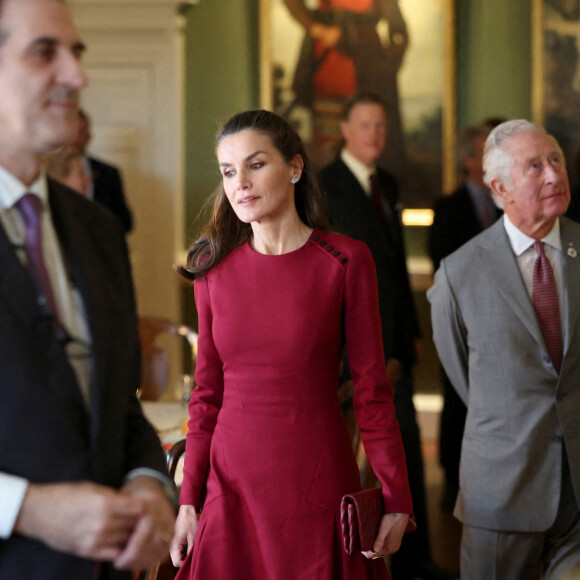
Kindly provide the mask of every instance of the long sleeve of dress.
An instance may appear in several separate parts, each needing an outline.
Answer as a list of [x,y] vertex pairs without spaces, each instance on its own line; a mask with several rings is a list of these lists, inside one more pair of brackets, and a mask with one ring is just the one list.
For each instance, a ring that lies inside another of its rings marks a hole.
[[412,513],[412,502],[409,489],[403,445],[395,415],[392,392],[386,376],[378,302],[378,290],[374,262],[367,246],[359,245],[350,259],[346,275],[344,324],[347,354],[355,387],[354,398],[354,408],[361,431],[364,446],[373,468],[382,485],[386,513]]
[[196,304],[198,315],[198,354],[195,377],[196,383],[189,406],[188,433],[186,437],[186,452],[184,468],[184,477],[180,497],[180,505],[193,505],[199,508],[204,495],[206,481],[210,463],[210,446],[223,398],[223,378],[222,363],[213,340],[212,325],[213,320],[207,278],[202,278],[194,283]]

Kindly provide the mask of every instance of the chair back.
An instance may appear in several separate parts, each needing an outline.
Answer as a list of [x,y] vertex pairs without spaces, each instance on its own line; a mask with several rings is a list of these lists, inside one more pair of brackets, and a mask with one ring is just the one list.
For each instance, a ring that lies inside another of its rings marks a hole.
[[[139,394],[140,399],[144,401],[156,401],[166,392],[170,379],[176,381],[178,376],[189,377],[193,381],[197,351],[197,332],[185,325],[174,323],[166,319],[148,316],[139,318],[139,331],[142,353],[142,373]],[[191,360],[183,364],[182,356],[183,348],[183,338],[187,341],[187,356]],[[176,342],[175,337],[182,339]],[[193,387],[193,382],[188,386]]]

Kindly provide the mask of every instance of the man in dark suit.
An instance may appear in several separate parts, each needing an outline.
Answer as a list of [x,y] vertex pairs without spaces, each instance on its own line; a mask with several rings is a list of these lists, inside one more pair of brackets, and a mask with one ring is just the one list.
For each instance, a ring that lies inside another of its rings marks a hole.
[[[439,266],[440,261],[476,235],[494,223],[501,214],[491,198],[491,192],[484,182],[483,165],[483,153],[485,141],[491,130],[487,125],[465,127],[458,136],[457,149],[457,161],[463,172],[464,180],[460,187],[451,194],[438,199],[434,206],[434,219],[429,236],[429,249],[435,272]],[[459,463],[466,413],[466,408],[442,370],[442,376],[444,403],[440,426],[440,461],[445,473],[445,483],[442,505],[445,509],[452,510],[457,496],[459,481]]]
[[88,180],[86,196],[103,205],[115,214],[120,221],[125,232],[130,232],[133,224],[131,211],[126,202],[120,171],[114,166],[93,157],[87,156],[86,151],[92,136],[90,119],[85,111],[80,108],[78,130],[76,136],[71,145],[83,157]]
[[468,410],[461,454],[460,487],[454,514],[463,524],[461,547],[461,580],[540,580],[575,580],[580,564],[580,440],[578,432],[580,361],[580,306],[578,290],[580,283],[580,226],[563,216],[571,199],[563,153],[555,139],[542,128],[523,119],[502,123],[491,132],[485,144],[484,163],[486,180],[504,211],[504,217],[442,261],[428,295],[432,307],[433,337],[443,366]]
[[341,129],[346,143],[339,157],[321,172],[320,179],[327,194],[331,222],[338,231],[365,242],[369,247],[376,265],[379,290],[379,303],[383,335],[383,342],[389,380],[393,386],[396,415],[400,426],[405,450],[415,517],[418,525],[418,531],[405,536],[400,549],[392,558],[392,576],[394,580],[410,580],[417,577],[427,579],[455,577],[436,567],[430,557],[425,499],[423,464],[418,426],[412,398],[413,390],[412,369],[417,357],[419,329],[406,266],[402,229],[398,211],[398,188],[396,178],[375,165],[386,144],[387,122],[385,109],[378,96],[367,94],[356,96],[347,104]]
[[42,156],[70,141],[76,129],[79,93],[87,81],[79,62],[84,47],[62,0],[0,0],[0,237],[0,565],[0,578],[26,580],[60,580],[131,579],[130,569],[145,567],[165,556],[172,534],[174,518],[170,497],[172,490],[165,470],[163,453],[153,427],[145,420],[135,395],[139,382],[140,358],[134,295],[123,231],[108,211],[48,179],[41,172]]

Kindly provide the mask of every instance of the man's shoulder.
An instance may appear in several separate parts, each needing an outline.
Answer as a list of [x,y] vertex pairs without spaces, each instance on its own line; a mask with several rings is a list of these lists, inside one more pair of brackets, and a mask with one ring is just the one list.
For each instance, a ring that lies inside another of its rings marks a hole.
[[381,167],[377,166],[377,174],[379,178],[379,180],[383,183],[388,183],[396,185],[397,183],[397,179],[394,174],[391,173]]
[[326,192],[330,213],[336,210],[337,203],[340,206],[345,203],[349,204],[360,195],[364,192],[355,176],[340,157],[320,171],[318,176],[321,187]]
[[507,239],[507,235],[503,224],[503,220],[499,219],[496,223],[472,238],[465,243],[456,250],[443,259],[447,268],[460,269],[464,267],[470,268],[474,267],[474,259],[478,259],[488,253],[492,253],[497,250],[496,244],[502,236]]
[[323,168],[319,173],[319,179],[323,182],[331,181],[335,179],[341,175],[349,174],[354,176],[347,166],[342,160],[339,155],[333,162]]
[[313,235],[312,240],[315,244],[319,244],[328,254],[337,257],[349,260],[354,257],[362,254],[366,254],[370,255],[370,251],[367,244],[362,241],[338,232],[332,231],[318,231]]
[[51,205],[52,210],[59,216],[72,217],[72,222],[76,222],[89,229],[106,230],[110,228],[117,231],[119,228],[118,219],[106,208],[100,204],[96,203],[59,182],[48,178],[47,180]]
[[104,174],[107,173],[119,173],[118,167],[112,164],[100,159],[90,156],[88,158],[91,168],[97,178],[99,172]]
[[469,193],[467,188],[465,185],[461,185],[450,194],[441,196],[435,201],[434,208],[435,212],[442,212],[453,211],[471,203]]

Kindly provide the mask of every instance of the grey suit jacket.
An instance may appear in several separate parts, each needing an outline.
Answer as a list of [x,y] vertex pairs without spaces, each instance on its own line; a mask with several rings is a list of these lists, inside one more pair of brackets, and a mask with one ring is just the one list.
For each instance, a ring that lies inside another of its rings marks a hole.
[[468,412],[461,454],[460,489],[455,515],[469,525],[505,531],[545,531],[553,523],[559,504],[563,448],[567,452],[576,498],[580,498],[580,445],[578,416],[580,409],[580,253],[580,225],[561,217],[561,238],[565,256],[564,275],[568,305],[568,319],[562,323],[565,330],[564,358],[559,376],[551,364],[533,307],[501,220],[443,260],[428,295],[431,304],[434,340],[442,363],[453,385],[468,407]]

